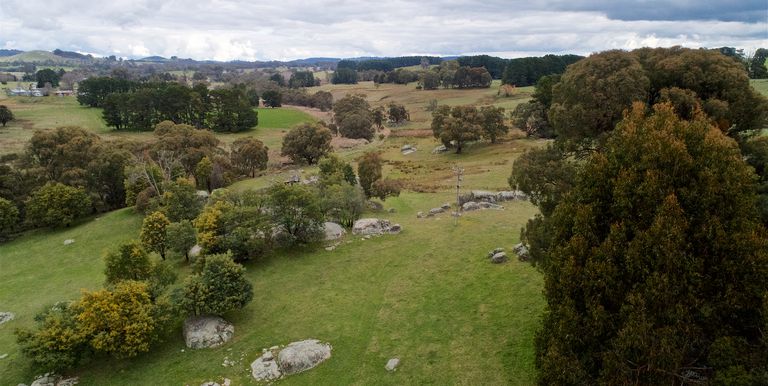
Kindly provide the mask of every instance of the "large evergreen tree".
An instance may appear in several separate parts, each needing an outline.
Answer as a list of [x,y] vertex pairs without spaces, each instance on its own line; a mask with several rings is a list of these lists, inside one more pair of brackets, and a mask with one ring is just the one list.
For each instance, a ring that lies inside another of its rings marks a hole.
[[535,340],[541,384],[674,384],[701,381],[717,384],[766,384],[768,357],[765,337],[768,285],[768,234],[757,218],[754,172],[743,160],[736,142],[722,134],[700,111],[691,121],[681,120],[669,105],[658,105],[650,116],[642,105],[636,105],[607,140],[604,150],[589,157],[573,188],[545,221],[551,238],[548,248],[538,255],[538,263],[544,273],[547,305],[543,327]]

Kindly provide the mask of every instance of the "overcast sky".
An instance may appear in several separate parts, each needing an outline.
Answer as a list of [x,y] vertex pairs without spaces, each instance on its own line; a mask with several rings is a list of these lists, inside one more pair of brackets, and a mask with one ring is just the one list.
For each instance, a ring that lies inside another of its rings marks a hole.
[[0,0],[0,48],[53,50],[57,48],[104,56],[142,57],[153,55],[222,60],[284,60],[311,57],[334,57],[473,54],[484,53],[506,57],[513,57],[560,53],[586,54],[613,48],[630,49],[644,46],[735,47],[751,51],[759,47],[768,47],[768,0],[644,0],[622,1],[574,0],[495,0],[475,1],[391,0],[387,1],[309,0],[103,0]]

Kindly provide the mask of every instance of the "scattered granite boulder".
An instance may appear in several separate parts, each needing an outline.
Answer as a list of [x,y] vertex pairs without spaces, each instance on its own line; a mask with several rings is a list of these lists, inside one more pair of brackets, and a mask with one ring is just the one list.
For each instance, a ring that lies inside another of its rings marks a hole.
[[444,145],[439,145],[432,150],[432,154],[439,154],[444,153],[448,151],[448,148]]
[[496,254],[502,252],[504,252],[504,248],[498,247],[488,253],[488,257],[490,258],[494,256]]
[[340,238],[345,234],[346,234],[346,230],[339,224],[332,222],[324,222],[324,226],[325,240],[328,241],[336,240]]
[[391,234],[399,234],[402,230],[401,225],[399,224],[392,224],[389,230],[390,235]]
[[208,191],[204,190],[197,190],[196,193],[195,193],[198,198],[202,200],[206,200],[210,197],[210,193]]
[[508,259],[508,257],[506,253],[502,251],[493,255],[491,258],[491,262],[495,264],[505,263]]
[[72,377],[68,378],[61,379],[57,382],[56,386],[73,386],[79,383],[79,378],[77,377]]
[[234,326],[221,317],[207,315],[209,316],[201,316],[191,317],[185,320],[183,328],[183,333],[187,347],[194,349],[206,348],[219,346],[230,340],[234,334]]
[[445,211],[443,208],[439,207],[440,208],[434,208],[430,209],[427,215],[427,217],[431,217],[444,212]]
[[462,206],[462,210],[465,211],[472,211],[481,209],[480,205],[477,202],[471,201],[467,202],[465,202]]
[[259,381],[270,381],[278,379],[283,376],[278,364],[274,359],[274,355],[271,351],[267,351],[260,357],[251,363],[252,377]]
[[202,248],[201,246],[196,244],[189,250],[188,255],[191,258],[196,258],[201,254]]
[[385,367],[386,370],[391,372],[396,370],[396,369],[400,362],[399,358],[391,358],[393,359],[389,359]]
[[[59,385],[59,381],[61,377],[53,373],[46,373],[45,375],[39,376],[34,380],[30,386],[55,386]],[[69,383],[66,385],[73,385],[77,383],[77,378],[74,378],[74,383]]]
[[451,204],[449,203],[445,203],[441,205],[441,208],[445,211],[447,211],[451,209]]
[[413,153],[417,151],[417,149],[415,146],[408,144],[401,146],[401,153],[404,155],[408,155]]
[[331,357],[331,345],[326,343],[322,343],[318,340],[314,339],[305,340],[291,343],[280,351],[278,355],[278,360],[280,369],[284,374],[289,375],[299,373],[311,369]]
[[8,354],[6,353],[1,355],[0,354],[0,359],[4,359],[8,357]]
[[423,212],[419,211],[418,213],[417,211],[417,218],[424,218],[425,216]]
[[70,245],[74,243],[76,241],[73,239],[66,239],[65,241],[64,239],[63,245]]
[[209,381],[201,384],[201,386],[222,386],[218,383],[213,381]]
[[475,201],[496,202],[496,193],[490,191],[478,190],[472,190],[471,195]]
[[519,243],[514,246],[513,247],[513,252],[518,255],[518,259],[521,261],[525,261],[529,260],[530,257],[528,249],[523,243]]
[[482,209],[491,209],[502,210],[505,208],[501,205],[499,205],[494,203],[482,201],[478,203]]
[[364,218],[356,221],[353,226],[352,233],[356,235],[380,235],[388,233],[399,233],[401,230],[399,223],[394,225],[398,228],[394,229],[389,220],[373,218]]
[[10,321],[14,319],[15,318],[15,314],[11,312],[0,312],[0,324],[2,324]]

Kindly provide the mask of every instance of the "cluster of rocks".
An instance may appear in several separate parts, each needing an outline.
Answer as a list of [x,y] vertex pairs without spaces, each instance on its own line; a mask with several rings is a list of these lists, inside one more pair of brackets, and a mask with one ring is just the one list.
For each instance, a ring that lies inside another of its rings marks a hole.
[[353,226],[352,233],[356,235],[375,236],[386,234],[398,234],[402,231],[400,224],[392,224],[389,220],[373,218],[364,218],[356,221]]
[[416,152],[418,150],[417,149],[414,145],[406,144],[407,145],[403,145],[400,150],[401,150],[402,155],[408,155]]
[[506,253],[503,248],[496,248],[488,253],[488,257],[492,263],[496,264],[500,264],[505,262],[509,259]]
[[313,185],[318,183],[319,181],[319,177],[317,176],[310,176],[310,177],[306,179],[302,179],[299,175],[295,174],[294,174],[285,181],[286,184],[294,184]]
[[[498,247],[489,252],[486,256],[490,259],[491,263],[498,264],[508,261],[508,256],[503,248]],[[529,260],[529,254],[528,249],[523,243],[519,243],[512,247],[512,251],[517,255],[519,260],[524,262]]]
[[513,247],[513,252],[517,255],[519,260],[524,262],[529,260],[530,257],[528,249],[523,243],[519,243],[514,246]]
[[427,213],[421,212],[421,211],[417,213],[417,218],[433,217],[439,214],[441,214],[447,212],[451,210],[451,204],[447,203],[445,203],[438,207],[430,209]]
[[14,319],[15,318],[15,314],[11,312],[0,312],[0,324],[2,324],[10,321]]
[[482,201],[478,202],[472,201],[464,202],[461,207],[462,211],[473,211],[483,209],[488,209],[503,210],[504,206],[497,204],[489,202]]
[[285,376],[299,373],[315,367],[331,357],[332,346],[327,343],[323,343],[316,339],[308,339],[303,341],[293,342],[281,349],[277,345],[263,351],[263,355],[251,363],[252,376],[258,381],[273,381]]
[[208,316],[195,316],[186,319],[183,326],[183,333],[185,341],[187,347],[194,349],[217,347],[222,345],[230,340],[234,334],[234,326],[222,318],[217,316],[206,315]]
[[528,196],[521,191],[516,190],[514,191],[504,191],[496,192],[480,190],[472,190],[471,192],[460,197],[460,202],[463,203],[472,201],[477,202],[484,202],[493,203],[518,200],[524,201],[528,200]]
[[[46,374],[36,377],[30,386],[73,386],[78,384],[79,380],[77,377],[65,378],[54,373],[46,373]],[[17,386],[26,386],[26,384],[20,384]]]

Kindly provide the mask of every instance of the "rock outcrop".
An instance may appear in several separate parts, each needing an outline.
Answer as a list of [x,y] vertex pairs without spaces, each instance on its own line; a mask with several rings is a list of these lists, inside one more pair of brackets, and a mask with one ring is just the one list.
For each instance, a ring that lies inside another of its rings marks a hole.
[[340,238],[345,234],[346,234],[346,230],[339,224],[332,222],[325,222],[324,225],[325,241],[331,241],[336,240]]
[[391,224],[389,220],[373,218],[364,218],[356,221],[351,232],[356,235],[373,235],[392,234],[396,234],[400,232],[401,228],[399,224]]
[[11,312],[0,312],[0,324],[2,324],[10,321],[14,319],[15,318],[15,314]]
[[230,340],[234,334],[234,326],[222,318],[217,316],[197,316],[186,319],[184,323],[183,330],[186,345],[190,348],[195,349],[214,347],[220,346]]
[[284,374],[289,375],[299,373],[310,369],[331,357],[331,344],[323,343],[315,339],[309,339],[303,341],[293,342],[281,350],[278,355],[278,360],[280,369]]

